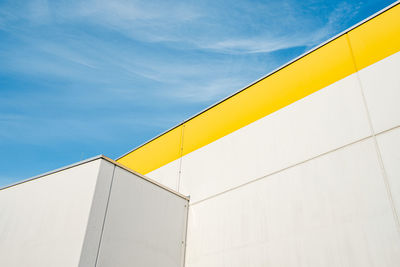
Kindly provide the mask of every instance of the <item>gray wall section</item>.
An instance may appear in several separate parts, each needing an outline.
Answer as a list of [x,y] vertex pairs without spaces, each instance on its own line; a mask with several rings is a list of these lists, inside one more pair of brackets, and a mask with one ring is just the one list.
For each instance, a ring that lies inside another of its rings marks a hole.
[[96,267],[129,266],[154,267],[158,266],[169,267],[183,266],[187,208],[188,201],[149,182],[119,167],[116,167],[107,210],[98,258]]
[[183,266],[184,242],[186,227],[187,200],[177,196],[121,168],[116,167],[102,236],[97,265],[99,267],[118,266],[122,267],[127,266],[161,266],[165,267],[172,266]]

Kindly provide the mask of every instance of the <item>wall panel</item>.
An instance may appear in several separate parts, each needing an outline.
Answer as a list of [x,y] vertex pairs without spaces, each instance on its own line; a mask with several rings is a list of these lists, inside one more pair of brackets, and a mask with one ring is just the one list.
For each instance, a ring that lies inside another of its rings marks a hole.
[[377,136],[377,139],[381,154],[384,166],[388,179],[392,195],[398,215],[400,211],[400,128],[397,128],[390,131],[381,134]]
[[72,168],[7,188],[0,190],[0,266],[17,267],[26,266],[35,267],[50,266],[65,267],[78,266],[85,234],[88,219],[96,184],[100,161],[98,160]]
[[400,74],[399,76],[400,68],[400,51],[360,71],[359,74],[362,86],[371,118],[373,126],[375,132],[380,132],[400,125]]
[[186,213],[188,201],[123,169],[116,167],[110,196],[98,258],[97,267],[108,267],[112,266],[125,267],[131,266],[152,267],[160,266],[167,267],[174,267],[183,266],[184,243],[186,231]]
[[191,206],[189,215],[187,267],[208,266],[283,266],[334,267],[341,266],[364,267],[374,266],[395,267],[400,265],[400,240],[383,180],[373,141],[369,139],[336,151],[263,179]]

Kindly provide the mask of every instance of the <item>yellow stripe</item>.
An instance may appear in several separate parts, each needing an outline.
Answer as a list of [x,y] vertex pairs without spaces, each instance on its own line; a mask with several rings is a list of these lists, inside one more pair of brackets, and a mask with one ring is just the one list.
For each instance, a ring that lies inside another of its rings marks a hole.
[[400,5],[396,5],[384,13],[354,29],[348,33],[357,67],[360,70],[399,51],[400,49]]
[[179,158],[181,155],[181,145],[182,129],[183,125],[175,128],[161,136],[142,146],[116,161],[142,174],[145,174],[162,166],[174,160]]
[[184,155],[189,153],[220,138],[292,103],[300,99],[349,75],[355,71],[346,39],[342,36],[277,72],[232,97],[213,108],[188,121],[185,126],[183,152]]
[[[334,40],[242,91],[170,131],[119,159],[118,161],[132,169],[145,174],[185,155],[272,113],[355,72],[356,70],[352,61],[351,50],[344,34]],[[347,33],[351,44],[354,58],[358,69],[366,67],[400,50],[400,4],[387,11]]]

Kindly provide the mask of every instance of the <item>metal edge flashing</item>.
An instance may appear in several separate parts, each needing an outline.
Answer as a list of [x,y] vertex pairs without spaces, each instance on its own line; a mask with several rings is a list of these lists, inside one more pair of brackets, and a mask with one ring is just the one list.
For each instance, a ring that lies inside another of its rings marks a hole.
[[31,181],[53,174],[81,165],[87,163],[100,159],[102,159],[111,163],[114,165],[119,167],[155,185],[188,201],[190,200],[190,197],[182,194],[157,182],[157,181],[151,179],[119,163],[106,156],[102,155],[99,155],[80,161],[76,163],[69,165],[38,175],[6,186],[0,188],[0,191],[9,188],[25,183]]
[[313,52],[344,35],[356,28],[362,25],[383,13],[399,4],[400,4],[400,0],[395,2],[375,13],[370,16],[347,29],[332,37],[318,45],[312,48],[306,52],[296,57],[288,62],[273,70],[267,74],[249,84],[244,87],[233,93],[204,109],[178,124],[157,135],[149,140],[139,145],[132,149],[115,159],[116,161],[126,156],[132,152],[140,148],[169,132],[178,127],[186,123],[196,117],[229,99],[252,86],[257,83],[263,80],[284,68],[290,65]]

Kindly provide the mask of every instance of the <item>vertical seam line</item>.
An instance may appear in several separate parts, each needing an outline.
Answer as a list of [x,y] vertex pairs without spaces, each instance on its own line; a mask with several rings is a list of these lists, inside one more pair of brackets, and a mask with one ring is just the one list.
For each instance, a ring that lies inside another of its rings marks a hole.
[[105,223],[108,211],[109,204],[111,195],[112,188],[114,180],[114,176],[116,167],[116,165],[114,165],[114,169],[113,170],[112,175],[109,192],[107,200],[106,207],[102,224],[101,232],[98,246],[96,258],[95,265],[95,267],[97,266],[100,250],[101,245],[103,236]]
[[181,177],[182,167],[183,149],[184,138],[184,134],[185,124],[183,124],[182,127],[181,135],[180,152],[179,164],[178,177],[177,190],[179,193]]
[[184,241],[184,245],[183,250],[184,248],[183,255],[183,261],[182,265],[183,267],[186,266],[186,259],[187,241],[188,226],[189,214],[189,209],[190,205],[188,200],[187,203],[185,205],[186,208],[185,209],[186,216],[185,217],[185,225],[184,234],[184,238],[183,243]]
[[395,222],[398,234],[400,234],[400,221],[399,217],[394,201],[389,180],[385,169],[384,164],[381,153],[373,126],[372,121],[368,107],[365,95],[363,89],[363,85],[359,74],[359,70],[355,58],[354,53],[348,33],[346,33],[346,39],[349,46],[350,52],[356,75],[362,97],[363,102],[367,117],[370,128],[371,134],[374,144],[379,165],[384,183],[386,188],[387,194],[390,204],[392,210],[393,218]]

